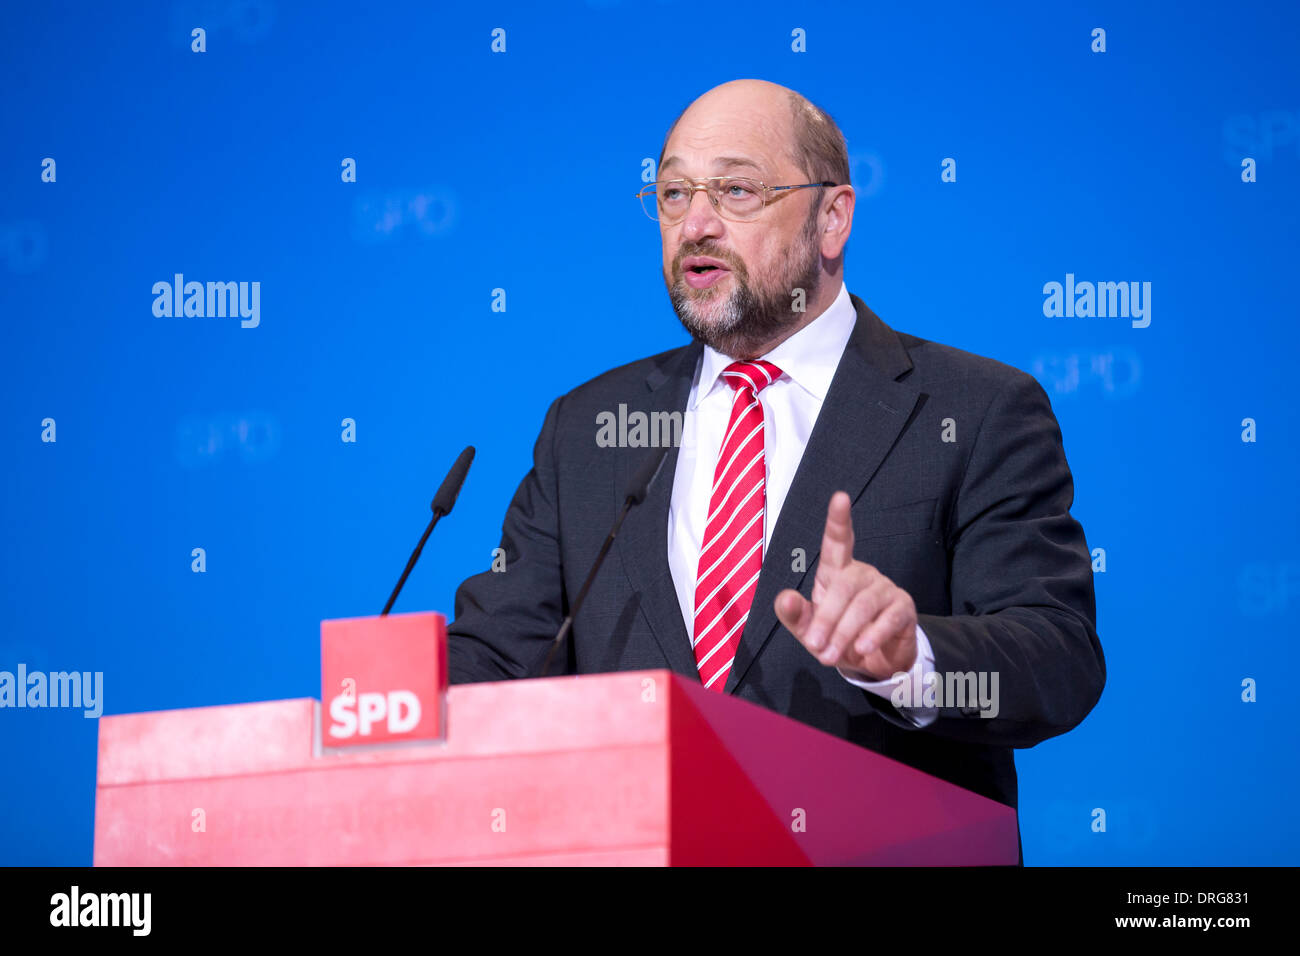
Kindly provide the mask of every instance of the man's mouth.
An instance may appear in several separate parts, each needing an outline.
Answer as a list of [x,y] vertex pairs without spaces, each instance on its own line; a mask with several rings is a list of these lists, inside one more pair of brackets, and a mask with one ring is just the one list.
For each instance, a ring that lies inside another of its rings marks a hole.
[[721,280],[722,277],[730,271],[721,261],[707,257],[692,256],[683,260],[684,279],[690,287],[699,289],[708,287]]
[[729,270],[715,267],[687,271],[684,277],[687,285],[695,289],[702,289],[707,288],[723,280],[725,276],[729,274]]

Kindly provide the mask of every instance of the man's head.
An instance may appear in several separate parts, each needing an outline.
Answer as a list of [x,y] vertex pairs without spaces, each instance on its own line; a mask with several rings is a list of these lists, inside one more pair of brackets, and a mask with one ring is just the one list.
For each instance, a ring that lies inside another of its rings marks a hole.
[[[684,219],[661,225],[664,278],[672,304],[684,326],[695,338],[736,359],[757,358],[825,310],[840,289],[844,249],[851,229],[854,198],[843,135],[830,117],[798,93],[762,80],[735,80],[711,89],[686,108],[670,129],[660,156],[657,180],[745,177],[771,186],[830,181],[838,186],[768,192],[766,205],[754,221],[735,222],[722,215],[702,191],[694,193]],[[701,256],[722,263],[725,268],[698,276],[683,267],[685,259]],[[805,311],[794,311],[801,300]]]

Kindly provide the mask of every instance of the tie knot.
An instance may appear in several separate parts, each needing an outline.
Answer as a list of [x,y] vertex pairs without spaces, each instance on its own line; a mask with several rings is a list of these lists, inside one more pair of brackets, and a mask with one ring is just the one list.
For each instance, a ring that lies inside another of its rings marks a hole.
[[737,361],[726,367],[721,374],[733,389],[751,388],[756,394],[780,377],[782,373],[781,369],[771,362],[759,359],[751,362]]

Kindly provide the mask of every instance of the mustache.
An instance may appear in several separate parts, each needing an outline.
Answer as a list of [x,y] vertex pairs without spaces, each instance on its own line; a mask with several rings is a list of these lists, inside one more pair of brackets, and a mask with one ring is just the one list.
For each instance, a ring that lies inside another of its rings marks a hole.
[[726,263],[729,267],[733,267],[736,263],[732,256],[720,250],[683,248],[676,258],[674,265],[679,271],[685,258],[692,256],[710,257]]

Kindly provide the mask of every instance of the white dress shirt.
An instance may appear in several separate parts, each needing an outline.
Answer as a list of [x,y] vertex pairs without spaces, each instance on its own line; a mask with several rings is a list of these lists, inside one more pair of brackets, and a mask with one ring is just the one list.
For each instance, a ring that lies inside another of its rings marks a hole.
[[[764,543],[765,556],[781,510],[835,372],[856,323],[856,312],[843,281],[837,296],[825,312],[762,357],[778,366],[783,374],[759,393],[764,415],[765,496]],[[735,360],[705,345],[697,366],[685,413],[672,493],[667,540],[669,564],[687,633],[693,634],[698,563],[716,466],[735,394],[720,373]],[[917,624],[917,661],[908,677],[914,688],[923,688],[925,677],[935,669],[929,639]],[[849,683],[888,699],[901,680],[872,680],[867,674],[836,668]],[[937,709],[917,707],[898,710],[920,728],[937,718]]]

